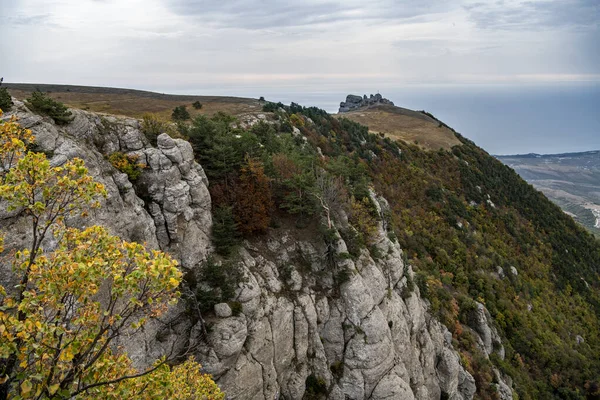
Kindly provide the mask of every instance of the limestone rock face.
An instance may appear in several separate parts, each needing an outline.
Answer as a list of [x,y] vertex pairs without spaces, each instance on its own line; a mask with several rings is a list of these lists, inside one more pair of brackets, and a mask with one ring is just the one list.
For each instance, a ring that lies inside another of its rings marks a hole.
[[[340,257],[334,260],[326,258],[327,248],[322,239],[291,229],[279,228],[247,242],[239,249],[238,264],[242,277],[235,293],[236,312],[226,303],[216,304],[213,312],[202,316],[206,325],[191,318],[182,301],[158,321],[151,321],[142,332],[123,342],[137,367],[146,366],[173,347],[195,346],[195,356],[231,399],[303,399],[307,378],[311,375],[324,385],[329,399],[448,399],[463,400],[474,398],[475,380],[461,365],[459,356],[452,347],[452,335],[443,325],[429,314],[427,302],[421,298],[418,288],[407,294],[405,289],[414,272],[405,262],[398,242],[390,240],[382,217],[374,243],[377,254],[365,250],[355,259]],[[93,211],[88,219],[67,221],[75,226],[104,225],[115,235],[167,251],[180,260],[183,268],[194,271],[210,252],[211,204],[206,174],[194,160],[190,143],[161,134],[155,147],[150,146],[135,119],[99,115],[73,109],[74,121],[63,128],[29,112],[22,103],[16,102],[14,109],[22,124],[33,131],[41,148],[53,152],[52,163],[58,165],[73,157],[82,158],[95,178],[106,186],[108,193],[102,208]],[[478,305],[472,317],[472,326],[487,354],[502,347],[486,310]],[[10,213],[0,203],[0,220],[6,235],[8,249],[23,247],[27,242],[27,222]],[[136,182],[114,169],[104,157],[116,151],[136,156],[146,167]],[[511,382],[497,373],[498,390],[504,400],[512,398]],[[9,271],[0,271],[0,284],[10,287],[14,278]],[[370,193],[379,212],[384,213],[388,206],[386,200]],[[347,253],[347,246],[339,234],[334,248],[338,254]],[[359,97],[348,99],[352,102],[371,100]]]
[[[325,244],[317,240],[300,239],[293,230],[279,229],[254,242],[247,242],[241,250],[239,266],[246,278],[239,286],[235,300],[241,303],[243,312],[239,317],[205,316],[208,324],[213,324],[208,340],[201,342],[196,356],[231,399],[302,399],[306,389],[306,379],[312,375],[326,386],[329,399],[438,399],[443,396],[456,400],[473,398],[476,389],[473,377],[461,366],[459,356],[453,348],[450,332],[427,312],[427,303],[421,298],[417,287],[409,296],[401,296],[412,269],[404,263],[400,246],[389,239],[384,226],[380,223],[375,244],[382,256],[376,260],[366,249],[356,260],[342,259],[331,264],[325,257]],[[349,279],[338,283],[332,275],[342,270],[348,271]],[[372,194],[380,211],[385,210],[386,202]],[[346,252],[346,246],[340,236],[337,245],[338,253]]]
[[[145,243],[151,248],[160,248],[169,252],[178,259],[184,268],[192,268],[205,258],[210,249],[209,233],[212,224],[210,195],[207,188],[208,182],[201,166],[194,161],[191,145],[185,141],[161,135],[158,148],[152,148],[140,130],[138,121],[130,118],[100,115],[79,110],[72,110],[74,121],[66,126],[57,126],[49,119],[31,113],[22,102],[16,100],[12,112],[2,116],[5,120],[15,114],[23,127],[31,129],[36,138],[37,145],[44,151],[52,155],[51,165],[60,165],[70,159],[77,157],[83,159],[91,175],[106,187],[108,195],[101,202],[102,208],[91,210],[87,219],[71,218],[66,223],[77,226],[104,225],[110,232],[127,240]],[[6,212],[5,205],[0,204],[0,218],[3,230],[7,233],[7,249],[24,247],[29,241],[27,221]],[[127,175],[118,171],[106,160],[106,156],[117,151],[138,157],[138,162],[146,165],[140,178],[134,183],[129,181]],[[14,278],[10,270],[0,273],[0,284],[11,287],[10,283]],[[51,250],[51,242],[43,247]]]

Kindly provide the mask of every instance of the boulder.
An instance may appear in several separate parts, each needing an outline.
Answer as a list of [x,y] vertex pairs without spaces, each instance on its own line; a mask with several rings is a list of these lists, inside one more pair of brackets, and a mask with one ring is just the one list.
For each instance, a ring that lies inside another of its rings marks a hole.
[[214,305],[214,311],[217,317],[224,318],[230,317],[232,315],[232,311],[230,306],[226,303],[219,303]]

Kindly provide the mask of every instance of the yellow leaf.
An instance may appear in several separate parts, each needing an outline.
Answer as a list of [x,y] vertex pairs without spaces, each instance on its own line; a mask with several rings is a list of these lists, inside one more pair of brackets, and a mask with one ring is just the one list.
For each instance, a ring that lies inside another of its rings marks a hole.
[[70,361],[72,360],[74,356],[71,350],[72,349],[67,349],[61,354],[60,359],[64,361]]
[[30,393],[33,387],[32,383],[28,380],[25,380],[21,385],[21,390],[23,395],[25,396]]
[[59,389],[60,385],[61,384],[57,384],[59,383],[52,385],[48,388],[50,396],[51,395],[53,395]]

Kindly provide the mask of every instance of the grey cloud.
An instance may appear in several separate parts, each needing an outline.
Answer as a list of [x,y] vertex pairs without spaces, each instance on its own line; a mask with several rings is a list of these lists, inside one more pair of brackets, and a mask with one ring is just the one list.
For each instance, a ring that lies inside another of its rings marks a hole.
[[542,1],[528,1],[517,4],[510,4],[503,0],[493,2],[481,2],[463,6],[469,13],[471,18],[480,28],[487,29],[518,30],[516,29],[539,30],[562,28],[583,29],[597,29],[600,19],[600,2],[596,0],[564,0]]
[[0,21],[2,21],[8,25],[25,26],[32,25],[36,25],[36,26],[44,24],[44,25],[53,24],[50,22],[51,14],[41,14],[39,15],[16,15],[0,16]]
[[[410,18],[438,11],[443,8],[446,3],[442,0],[415,0],[405,1],[401,4],[392,0],[382,0],[372,1],[368,3],[352,1],[343,2],[324,1],[288,2],[277,0],[236,0],[219,2],[202,0],[167,0],[167,4],[175,13],[195,18],[215,26],[251,29],[265,29],[283,27],[295,27],[338,22],[342,21],[395,20]],[[360,25],[355,33],[360,33]]]

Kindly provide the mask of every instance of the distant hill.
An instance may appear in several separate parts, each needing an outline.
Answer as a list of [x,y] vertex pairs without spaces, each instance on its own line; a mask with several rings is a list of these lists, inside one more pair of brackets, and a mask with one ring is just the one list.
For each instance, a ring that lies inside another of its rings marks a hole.
[[[169,118],[174,107],[182,105],[186,105],[192,117],[198,114],[212,115],[219,111],[234,115],[260,111],[262,107],[261,103],[256,99],[235,97],[176,95],[129,89],[101,87],[45,84],[4,83],[11,95],[21,100],[27,98],[33,91],[38,90],[49,93],[51,97],[64,103],[71,107],[92,111],[139,118],[146,113],[154,113],[165,118]],[[198,100],[203,106],[201,110],[194,109],[191,104]]]
[[347,118],[353,121],[369,127],[369,131],[373,133],[381,133],[395,140],[402,140],[428,150],[438,150],[442,148],[447,150],[460,143],[452,130],[429,114],[386,104],[377,104],[351,111],[337,114],[340,118]]
[[572,216],[589,230],[596,234],[600,234],[600,151],[588,151],[589,152],[555,154],[549,155],[532,154],[497,156],[497,158],[512,168],[526,180],[557,204],[567,213]]

